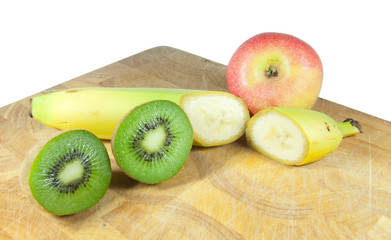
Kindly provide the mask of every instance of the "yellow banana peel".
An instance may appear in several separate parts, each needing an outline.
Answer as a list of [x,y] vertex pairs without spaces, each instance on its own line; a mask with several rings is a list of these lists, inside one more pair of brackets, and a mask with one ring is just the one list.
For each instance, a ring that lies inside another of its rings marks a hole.
[[288,165],[302,165],[316,161],[324,157],[334,151],[339,145],[344,137],[352,136],[361,132],[361,127],[358,122],[352,119],[348,119],[343,122],[336,121],[325,114],[317,111],[300,108],[294,108],[272,107],[261,111],[254,115],[248,122],[246,133],[247,142],[251,147],[272,159]]

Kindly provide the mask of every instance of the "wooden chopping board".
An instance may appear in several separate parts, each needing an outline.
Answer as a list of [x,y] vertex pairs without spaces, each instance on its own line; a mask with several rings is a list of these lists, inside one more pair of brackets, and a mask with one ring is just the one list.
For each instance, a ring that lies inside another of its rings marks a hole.
[[[0,109],[0,239],[391,239],[391,123],[320,98],[314,108],[327,114],[340,121],[348,117],[358,120],[362,125],[364,133],[353,137],[345,138],[336,151],[320,161],[300,167],[286,166],[265,157],[248,147],[244,137],[233,143],[224,146],[209,148],[194,147],[183,169],[171,179],[160,184],[150,185],[138,183],[126,176],[114,162],[109,141],[104,141],[112,159],[113,177],[108,191],[100,202],[86,211],[70,216],[60,217],[50,214],[37,205],[26,187],[25,157],[30,149],[44,138],[58,131],[44,125],[29,117],[29,97]],[[225,75],[227,66],[169,47],[156,47],[81,76],[42,92],[36,95],[77,87],[162,87],[202,89],[227,91]]]

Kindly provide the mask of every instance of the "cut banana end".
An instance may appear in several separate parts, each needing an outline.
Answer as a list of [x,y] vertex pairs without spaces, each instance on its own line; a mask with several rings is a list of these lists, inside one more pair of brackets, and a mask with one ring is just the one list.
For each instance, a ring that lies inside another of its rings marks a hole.
[[335,150],[339,145],[343,137],[351,136],[361,132],[361,128],[357,121],[350,121],[338,122],[323,113],[307,109],[297,108],[287,108],[275,107],[263,110],[254,115],[248,122],[247,126],[246,135],[248,145],[257,151],[272,159],[288,165],[302,165],[316,161],[324,157]]
[[193,128],[194,134],[194,141],[192,145],[208,147],[221,145],[233,142],[242,136],[245,131],[247,122],[250,117],[248,109],[246,105],[242,99],[232,94],[226,92],[212,91],[207,92],[203,92],[186,94],[181,97],[179,104],[188,116]]
[[275,111],[265,111],[262,114],[258,114],[249,121],[246,134],[247,141],[250,146],[270,158],[289,165],[295,165],[300,163],[305,157],[308,151],[309,144],[305,135],[297,124],[287,117]]

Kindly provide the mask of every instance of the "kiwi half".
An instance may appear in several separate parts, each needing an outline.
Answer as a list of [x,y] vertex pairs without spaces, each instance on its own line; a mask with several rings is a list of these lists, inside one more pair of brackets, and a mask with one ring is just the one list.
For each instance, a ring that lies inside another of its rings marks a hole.
[[151,184],[158,183],[169,179],[175,175],[183,166],[191,150],[193,139],[193,129],[187,116],[181,108],[176,103],[165,100],[156,100],[141,105],[133,109],[118,125],[112,137],[112,150],[119,167],[132,178],[140,182]]
[[84,210],[94,205],[103,197],[109,186],[111,179],[111,169],[110,160],[106,149],[102,142],[93,134],[84,130],[71,130],[58,135],[47,142],[43,147],[36,157],[32,165],[29,178],[29,184],[32,195],[43,208],[52,213],[58,215],[70,215]]

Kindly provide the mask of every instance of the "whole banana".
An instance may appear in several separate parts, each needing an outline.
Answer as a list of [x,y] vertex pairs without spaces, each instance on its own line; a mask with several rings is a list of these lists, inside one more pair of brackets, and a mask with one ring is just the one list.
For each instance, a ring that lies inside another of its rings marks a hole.
[[361,127],[358,122],[351,119],[348,119],[343,122],[338,122],[326,115],[320,112],[312,110],[299,108],[293,108],[272,107],[263,110],[254,115],[248,122],[246,132],[246,136],[248,144],[257,151],[272,159],[288,165],[302,165],[316,161],[324,157],[335,150],[339,145],[343,137],[351,136],[361,132]]

